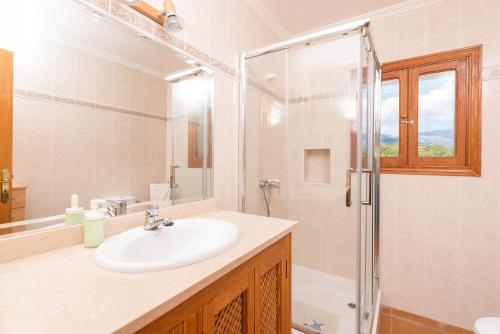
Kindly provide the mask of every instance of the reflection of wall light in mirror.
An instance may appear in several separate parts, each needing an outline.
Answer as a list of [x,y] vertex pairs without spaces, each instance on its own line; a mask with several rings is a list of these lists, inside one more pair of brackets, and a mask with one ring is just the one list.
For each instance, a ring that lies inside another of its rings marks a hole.
[[139,32],[135,31],[134,30],[134,35],[137,39],[150,41],[153,40],[149,37]]
[[200,66],[202,67],[192,68],[178,72],[168,75],[164,78],[165,80],[170,82],[175,81],[182,78],[186,76],[192,75],[198,72],[204,71],[205,72],[211,74],[213,73],[213,70],[205,66]]
[[272,73],[271,74],[267,74],[265,77],[266,82],[267,81],[271,81],[274,80],[277,76],[276,74]]
[[[207,107],[206,103],[208,102],[208,79],[203,76],[189,76],[183,80],[174,80],[172,83],[172,99],[176,100],[179,105],[183,106],[182,108],[175,111],[175,115],[178,117],[186,116],[190,111],[195,113],[200,110],[199,107]],[[182,113],[183,110],[188,113]]]
[[272,126],[276,126],[282,123],[283,106],[275,102],[274,101],[271,105],[271,110],[269,120],[270,125]]
[[344,110],[343,114],[344,118],[348,119],[349,120],[355,120],[356,118],[356,109],[355,105],[346,105],[345,107],[344,105]]
[[103,16],[100,14],[96,12],[92,11],[90,12],[91,18],[92,20],[96,22],[102,19]]
[[196,60],[190,59],[188,59],[184,61],[186,62],[186,63],[190,65],[196,66],[200,66],[200,65]]

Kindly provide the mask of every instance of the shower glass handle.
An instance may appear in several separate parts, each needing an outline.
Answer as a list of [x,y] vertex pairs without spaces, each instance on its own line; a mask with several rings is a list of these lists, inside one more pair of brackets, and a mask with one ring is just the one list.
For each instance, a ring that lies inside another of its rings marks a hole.
[[352,202],[351,193],[352,193],[351,188],[351,181],[354,170],[353,168],[349,168],[346,172],[346,207],[350,207],[352,206]]
[[177,164],[174,164],[170,166],[170,187],[171,189],[178,188],[179,185],[176,182],[176,169],[180,168],[181,167]]
[[362,173],[368,177],[368,182],[367,195],[368,199],[366,201],[362,201],[362,205],[372,205],[372,170],[363,170],[363,172]]

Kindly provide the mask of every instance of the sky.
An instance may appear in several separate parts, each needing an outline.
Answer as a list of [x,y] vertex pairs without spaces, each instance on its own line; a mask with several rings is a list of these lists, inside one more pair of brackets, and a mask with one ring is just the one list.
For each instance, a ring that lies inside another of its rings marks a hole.
[[[419,80],[419,133],[438,130],[445,130],[454,129],[455,125],[455,71],[447,71],[438,73],[422,75]],[[381,134],[396,137],[399,133],[399,90],[398,79],[385,81],[382,90],[382,119]]]

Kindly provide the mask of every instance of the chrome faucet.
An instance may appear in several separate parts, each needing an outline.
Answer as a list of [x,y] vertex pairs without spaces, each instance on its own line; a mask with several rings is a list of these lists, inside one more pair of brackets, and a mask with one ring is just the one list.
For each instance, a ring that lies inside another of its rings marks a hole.
[[114,217],[127,214],[127,203],[128,202],[119,200],[120,201],[107,200],[100,203],[98,204],[99,208],[105,208],[107,213],[110,217]]
[[149,205],[145,210],[145,219],[143,228],[147,231],[151,231],[160,229],[165,226],[170,226],[174,225],[174,223],[170,218],[166,218],[158,219],[159,210],[159,206],[157,205]]

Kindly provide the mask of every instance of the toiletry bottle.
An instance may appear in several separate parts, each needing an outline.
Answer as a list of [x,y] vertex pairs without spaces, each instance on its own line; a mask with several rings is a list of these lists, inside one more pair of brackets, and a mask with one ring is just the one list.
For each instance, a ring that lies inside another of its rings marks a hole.
[[99,246],[104,240],[104,213],[100,210],[93,210],[85,213],[84,232],[84,246],[87,248],[93,248]]
[[79,200],[78,195],[74,194],[72,195],[71,196],[71,207],[66,209],[65,212],[65,224],[68,225],[74,225],[83,223],[84,219],[84,217],[83,208],[78,206],[78,202]]

